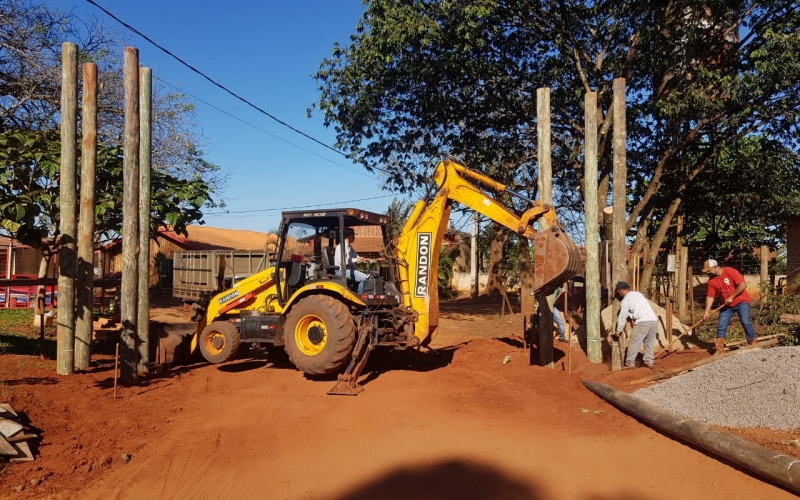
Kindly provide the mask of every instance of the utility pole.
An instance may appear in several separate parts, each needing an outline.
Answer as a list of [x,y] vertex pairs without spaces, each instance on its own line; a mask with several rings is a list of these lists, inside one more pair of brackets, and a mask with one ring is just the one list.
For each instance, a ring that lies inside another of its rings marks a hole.
[[600,289],[598,246],[598,208],[597,199],[598,177],[597,140],[597,91],[586,92],[585,100],[585,225],[586,277],[585,281],[586,307],[584,320],[587,337],[587,357],[591,363],[602,363],[602,356],[600,326]]
[[472,221],[471,244],[470,264],[471,262],[471,280],[472,284],[471,289],[471,298],[476,299],[478,295],[479,282],[478,275],[478,261],[477,263],[478,255],[477,246],[478,224],[478,214],[473,212]]
[[[538,88],[537,93],[537,114],[538,160],[539,172],[537,186],[542,203],[552,204],[552,181],[550,93],[550,88]],[[553,345],[553,307],[555,298],[541,294],[536,296],[539,306],[538,365],[554,368]],[[547,230],[549,225],[541,218],[538,223],[540,232]]]
[[138,272],[139,232],[138,216],[139,196],[139,162],[140,130],[138,79],[139,72],[138,49],[131,47],[124,47],[123,73],[124,77],[124,146],[123,169],[123,191],[122,252],[121,311],[122,330],[120,346],[120,375],[123,382],[135,384],[138,380],[138,333],[137,329],[138,313]]
[[97,132],[96,128],[97,108],[97,66],[93,63],[83,63],[82,118],[81,122],[82,142],[80,190],[80,209],[78,239],[77,289],[78,309],[76,328],[75,357],[75,369],[85,370],[89,367],[91,358],[91,345],[93,326],[93,281],[94,231],[95,179],[97,148]]
[[613,285],[620,281],[628,281],[628,275],[626,257],[627,252],[626,237],[626,213],[627,197],[626,193],[627,181],[626,150],[626,79],[617,77],[613,82],[613,212],[612,255],[612,279],[609,285],[609,294],[611,294]]
[[60,131],[61,147],[59,190],[60,204],[60,219],[59,223],[60,243],[58,257],[59,271],[58,269],[59,303],[57,319],[57,374],[62,375],[74,374],[75,312],[75,286],[76,248],[76,170],[77,102],[77,45],[69,42],[63,42],[62,50],[61,127]]
[[151,200],[151,103],[152,73],[150,68],[139,68],[140,143],[139,156],[139,224],[138,293],[138,313],[137,318],[138,348],[139,354],[138,358],[137,373],[147,373],[149,368],[149,288],[150,253]]
[[687,282],[688,248],[683,246],[682,242],[683,224],[683,219],[682,215],[678,215],[677,220],[676,257],[677,261],[676,270],[676,297],[678,317],[682,320],[687,317],[687,307],[686,294]]

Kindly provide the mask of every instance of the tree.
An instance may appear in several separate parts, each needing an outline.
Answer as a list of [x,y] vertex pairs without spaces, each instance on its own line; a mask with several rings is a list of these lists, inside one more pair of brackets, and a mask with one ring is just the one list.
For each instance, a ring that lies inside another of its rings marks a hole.
[[387,232],[387,236],[390,240],[396,237],[401,233],[402,229],[415,205],[404,200],[399,200],[395,198],[391,202],[387,209],[386,214],[389,218],[389,222],[386,228]]
[[[60,145],[57,131],[59,124],[62,41],[73,41],[79,45],[79,60],[97,63],[100,83],[99,102],[96,213],[96,241],[118,235],[121,225],[121,150],[123,123],[123,87],[117,35],[109,31],[93,18],[83,21],[75,17],[27,0],[0,0],[0,169],[0,230],[30,245],[42,248],[44,256],[39,275],[44,275],[49,257],[58,250],[58,184]],[[179,233],[184,231],[187,224],[202,220],[201,206],[218,206],[211,196],[224,188],[225,176],[220,173],[220,167],[205,160],[200,145],[200,136],[194,131],[193,106],[181,92],[165,92],[165,85],[156,85],[153,94],[153,143],[152,204],[154,225],[169,223]]]
[[368,168],[388,171],[387,186],[401,191],[424,179],[416,157],[434,158],[443,153],[459,155],[507,185],[535,194],[535,92],[538,87],[550,86],[553,105],[553,164],[555,195],[562,219],[580,221],[568,212],[583,213],[583,94],[597,90],[599,151],[598,212],[606,205],[611,184],[611,103],[613,78],[625,77],[628,88],[628,178],[616,180],[627,185],[629,217],[624,230],[635,239],[634,252],[651,239],[650,253],[640,279],[648,283],[660,247],[676,214],[694,210],[683,202],[700,174],[717,168],[719,154],[738,137],[760,133],[796,152],[800,87],[800,7],[793,0],[731,2],[727,0],[638,2],[479,0],[468,2],[448,2],[372,0],[367,3],[363,17],[348,46],[335,45],[331,57],[323,61],[316,75],[321,94],[318,105],[327,124],[335,126],[339,147]]
[[753,135],[740,138],[722,150],[716,159],[713,169],[700,174],[687,192],[685,203],[695,209],[683,220],[687,233],[693,235],[690,241],[691,246],[706,254],[717,256],[723,251],[729,256],[749,260],[757,269],[759,264],[752,251],[763,244],[777,249],[785,239],[787,221],[792,216],[800,213],[797,201],[800,197],[800,156],[781,143],[763,136]]
[[[61,43],[70,40],[78,45],[79,62],[92,62],[97,64],[100,91],[98,95],[98,141],[107,144],[122,144],[124,88],[120,61],[122,52],[117,35],[93,18],[82,20],[74,16],[28,0],[0,0],[0,130],[32,131],[58,129],[59,124],[61,71]],[[202,137],[196,130],[194,119],[194,104],[179,90],[168,91],[167,85],[156,78],[153,90],[153,168],[178,178],[191,179],[197,175],[216,191],[224,190],[226,177],[218,165],[203,160]]]
[[[44,275],[47,260],[58,251],[59,189],[58,184],[60,169],[60,137],[58,131],[0,131],[0,228],[15,237],[22,243],[42,249],[45,261],[40,270],[40,276]],[[216,206],[207,183],[198,176],[192,179],[180,179],[155,170],[151,175],[152,223],[150,231],[153,235],[160,225],[170,224],[176,232],[185,234],[187,225],[202,220],[201,208],[205,205]],[[98,149],[96,173],[95,239],[112,238],[120,234],[122,225],[122,149],[101,145]]]

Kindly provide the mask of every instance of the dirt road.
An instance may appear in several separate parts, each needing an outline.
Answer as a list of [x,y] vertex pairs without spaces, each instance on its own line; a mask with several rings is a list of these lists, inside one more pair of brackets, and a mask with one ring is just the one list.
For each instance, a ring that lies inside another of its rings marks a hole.
[[[0,498],[102,499],[437,499],[441,498],[554,499],[795,498],[791,494],[656,431],[617,411],[581,386],[581,376],[612,382],[646,374],[646,369],[606,375],[604,366],[590,365],[580,350],[573,349],[573,374],[562,371],[563,356],[552,370],[531,366],[516,334],[522,329],[520,316],[496,317],[500,303],[460,303],[443,307],[442,334],[434,341],[440,353],[386,353],[370,360],[364,393],[357,397],[325,396],[332,380],[310,380],[288,366],[273,366],[262,351],[254,351],[254,357],[222,366],[200,365],[176,370],[143,386],[121,389],[122,399],[112,400],[107,359],[89,374],[57,378],[47,361],[20,367],[0,356],[0,374],[16,377],[4,385],[6,397],[27,415],[43,436],[36,462],[12,465],[0,475]],[[769,445],[800,436],[751,430],[751,435]],[[676,363],[681,354],[668,357],[665,363]]]

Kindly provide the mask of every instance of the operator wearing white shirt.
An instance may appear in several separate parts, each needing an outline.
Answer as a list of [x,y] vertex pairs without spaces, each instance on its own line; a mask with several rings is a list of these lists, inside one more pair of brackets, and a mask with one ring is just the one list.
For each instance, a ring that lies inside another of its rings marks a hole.
[[[364,282],[368,276],[364,273],[356,269],[356,264],[362,260],[352,247],[355,237],[354,228],[344,228],[344,244],[336,247],[334,255],[335,264],[341,267],[342,259],[342,246],[344,246],[345,258],[346,259],[345,266],[348,278],[358,283],[358,293],[362,293]],[[341,274],[341,269],[336,273],[339,277]]]
[[621,334],[628,319],[633,320],[633,328],[631,332],[631,340],[628,346],[624,369],[635,369],[635,361],[642,343],[644,341],[644,350],[643,363],[649,368],[653,368],[654,364],[653,346],[657,333],[658,318],[644,295],[637,291],[632,291],[626,282],[617,282],[615,290],[622,297],[619,314],[615,331],[617,335]]

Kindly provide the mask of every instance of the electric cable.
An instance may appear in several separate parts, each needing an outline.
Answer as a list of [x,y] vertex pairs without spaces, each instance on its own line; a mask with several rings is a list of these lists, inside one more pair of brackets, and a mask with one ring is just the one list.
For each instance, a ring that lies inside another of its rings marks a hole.
[[166,85],[226,115],[240,122],[283,142],[287,144],[326,161],[352,172],[371,178],[378,178],[373,175],[356,170],[348,167],[293,143],[240,118],[227,111],[216,106],[202,99],[195,95],[189,93],[157,76],[155,76],[156,79]]
[[209,82],[232,96],[280,124],[328,149],[341,155],[347,157],[345,153],[334,148],[292,126],[224,86],[205,74],[147,36],[129,24],[119,18],[93,0],[85,0],[89,3],[100,9],[107,15],[115,20],[127,29],[140,36],[157,48]]
[[322,204],[308,205],[289,207],[277,208],[259,209],[236,211],[209,212],[204,214],[204,216],[219,216],[233,214],[255,213],[281,211],[308,208],[319,208],[334,205],[343,205],[351,203],[385,198],[397,196],[394,194],[380,196],[348,200],[337,202],[333,202]]

